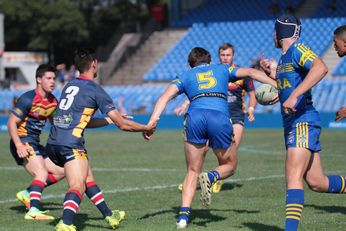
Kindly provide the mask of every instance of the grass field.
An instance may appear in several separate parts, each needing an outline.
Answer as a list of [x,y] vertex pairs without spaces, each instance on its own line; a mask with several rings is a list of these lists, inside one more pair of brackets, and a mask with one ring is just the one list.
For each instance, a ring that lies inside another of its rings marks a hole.
[[[118,230],[175,230],[175,224],[181,199],[181,195],[176,188],[185,175],[185,165],[180,131],[158,131],[152,142],[147,143],[143,141],[140,134],[120,132],[101,132],[94,131],[86,133],[86,143],[90,159],[97,182],[104,192],[105,199],[113,210],[119,208],[126,211],[127,217]],[[213,195],[213,201],[210,209],[204,208],[198,200],[199,192],[195,198],[191,215],[192,221],[187,230],[242,230],[271,231],[283,230],[284,220],[285,187],[284,180],[284,149],[281,129],[275,130],[253,130],[246,131],[239,154],[239,163],[238,170],[235,175],[228,179],[221,193]],[[36,230],[53,230],[58,219],[51,222],[30,222],[23,219],[25,211],[24,207],[15,200],[15,193],[28,186],[30,179],[22,168],[17,167],[8,150],[8,143],[9,139],[7,133],[0,133],[0,180],[1,184],[0,197],[0,230],[23,230],[27,231]],[[346,195],[319,194],[306,190],[305,203],[300,230],[346,230]],[[345,143],[346,131],[339,131],[323,130],[321,139],[323,147],[322,158],[324,162],[324,167],[327,173],[337,173],[346,175],[346,148]],[[87,198],[85,196],[75,220],[78,230],[94,231],[109,229],[98,211]],[[59,218],[62,212],[63,196],[67,188],[65,180],[46,189],[42,201],[43,209],[48,209],[52,215]],[[204,169],[209,170],[215,166],[216,160],[213,154],[209,151]]]

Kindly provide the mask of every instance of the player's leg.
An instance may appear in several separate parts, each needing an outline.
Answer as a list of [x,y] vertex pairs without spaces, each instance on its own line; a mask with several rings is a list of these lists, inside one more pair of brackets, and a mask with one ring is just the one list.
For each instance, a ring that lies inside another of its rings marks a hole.
[[96,183],[90,164],[89,163],[88,172],[88,173],[86,181],[86,194],[88,197],[99,210],[107,222],[113,229],[117,227],[121,221],[125,219],[125,213],[124,211],[116,210],[111,211],[107,205],[102,192]]
[[206,207],[210,205],[211,201],[211,187],[217,180],[225,178],[229,176],[234,173],[237,162],[236,146],[232,147],[233,137],[233,130],[232,125],[227,114],[221,112],[215,111],[210,111],[208,114],[208,122],[207,129],[209,141],[209,145],[213,150],[219,160],[219,164],[218,167],[212,170],[207,173],[204,172],[200,174],[199,181],[201,188],[201,194],[200,199],[202,203]]
[[58,182],[65,177],[65,175],[64,168],[61,167],[54,164],[49,158],[45,158],[44,160],[46,167],[48,171],[48,176],[46,182],[46,187],[54,184]]
[[234,125],[233,123],[233,127],[234,139],[235,145],[237,148],[238,149],[241,143],[243,137],[244,129],[243,125],[239,124],[240,123],[235,123]]
[[184,180],[183,185],[182,198],[182,202],[177,223],[177,228],[185,228],[189,221],[189,217],[192,201],[196,191],[198,177],[202,169],[203,164],[205,157],[206,144],[196,144],[185,142],[184,144],[185,156],[187,168],[187,173]]
[[311,151],[305,148],[288,148],[286,158],[286,170],[285,168],[286,176],[286,185],[287,189],[286,194],[286,214],[285,231],[294,231],[298,229],[298,225],[301,217],[302,211],[304,204],[304,196],[303,179],[306,172],[308,168],[311,157]]
[[343,176],[339,175],[330,175],[326,176],[324,173],[321,160],[320,155],[317,151],[313,155],[313,160],[312,160],[310,165],[311,165],[307,172],[305,177],[306,181],[310,188],[312,190],[316,192],[327,193],[331,193],[342,194],[346,193],[345,187],[346,185],[346,180]]
[[[243,120],[235,120],[236,122],[237,123],[233,124],[234,140],[234,146],[236,146],[237,151],[240,145],[243,135],[244,128],[243,125]],[[233,165],[235,165],[231,168],[233,168],[235,172],[237,165],[237,152],[234,152],[234,150],[230,152],[234,154],[228,159],[222,158],[222,155],[217,155],[219,163],[219,165],[224,165],[224,164],[232,166]],[[212,187],[212,192],[215,193],[219,193],[221,190],[224,182],[222,179],[215,182]],[[220,151],[217,152],[220,153]]]
[[24,161],[24,167],[29,174],[33,176],[33,179],[28,189],[30,198],[30,209],[26,214],[24,218],[27,220],[49,220],[54,219],[54,217],[47,215],[42,211],[40,211],[40,202],[43,191],[45,187],[45,180],[47,179],[48,173],[42,156],[36,155],[32,155]]

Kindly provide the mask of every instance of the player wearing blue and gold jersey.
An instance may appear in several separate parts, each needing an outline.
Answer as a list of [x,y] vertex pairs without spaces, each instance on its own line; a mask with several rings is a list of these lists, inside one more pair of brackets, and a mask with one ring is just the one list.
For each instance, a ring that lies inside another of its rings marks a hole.
[[47,186],[55,183],[64,177],[64,173],[63,169],[53,164],[47,156],[43,147],[40,143],[40,135],[45,125],[47,120],[51,118],[57,106],[57,99],[51,94],[55,86],[55,74],[56,70],[52,65],[44,64],[38,67],[36,71],[36,78],[37,86],[35,90],[28,91],[19,97],[12,111],[8,121],[8,129],[11,137],[10,146],[10,150],[18,165],[22,165],[33,178],[30,186],[26,189],[17,193],[17,198],[24,203],[29,210],[25,215],[25,219],[30,220],[42,220],[53,219],[53,217],[46,215],[44,211],[40,211],[39,208],[42,191]]
[[[117,210],[111,211],[107,206],[105,202],[101,191],[96,184],[93,175],[92,170],[89,164],[87,152],[85,148],[83,135],[85,127],[100,127],[113,123],[122,130],[129,131],[149,131],[155,128],[156,122],[149,125],[142,125],[130,120],[125,119],[115,108],[112,100],[102,88],[93,81],[96,76],[98,63],[92,49],[81,49],[76,52],[74,57],[75,65],[81,73],[79,77],[69,82],[63,89],[53,121],[53,123],[47,143],[47,149],[49,157],[56,164],[64,167],[65,172],[69,187],[64,199],[62,219],[56,226],[56,231],[77,230],[73,223],[74,216],[77,212],[84,193],[84,191],[101,212],[105,219],[112,228],[116,228],[121,220],[125,218],[125,212]],[[104,114],[108,115],[106,119],[100,118],[92,118],[92,116],[98,109]]]
[[[235,145],[239,148],[243,136],[245,119],[244,118],[246,113],[248,115],[248,119],[251,123],[255,119],[254,112],[256,105],[256,101],[253,80],[250,78],[246,78],[244,79],[240,79],[234,82],[228,82],[228,93],[227,97],[229,114],[232,121]],[[224,43],[219,47],[218,51],[220,63],[230,65],[236,67],[233,63],[234,58],[235,50],[233,45],[229,43]],[[188,99],[180,106],[174,110],[175,115],[180,115],[184,113],[190,103]],[[218,193],[221,189],[223,184],[222,180],[215,182],[212,187],[213,193]],[[249,105],[246,111],[244,99],[245,92],[249,95]],[[234,156],[234,162],[237,163],[237,156]],[[182,191],[182,185],[183,184],[179,185],[179,190]],[[206,148],[206,153],[208,150]]]
[[[204,206],[209,206],[211,202],[211,187],[213,183],[219,179],[224,179],[235,173],[237,149],[232,143],[233,130],[228,109],[227,95],[228,89],[228,82],[234,82],[242,78],[249,76],[263,82],[276,85],[275,81],[267,76],[262,72],[249,68],[238,68],[223,64],[216,64],[210,65],[211,60],[209,52],[202,48],[197,47],[192,49],[188,57],[188,63],[192,69],[183,73],[178,75],[171,83],[156,103],[155,107],[150,119],[149,124],[158,121],[168,102],[178,94],[185,93],[191,103],[185,117],[184,125],[185,139],[184,146],[187,168],[187,173],[183,183],[182,202],[178,220],[176,224],[177,228],[186,228],[189,221],[190,208],[196,190],[197,181],[198,179],[201,187],[201,196],[200,198]],[[213,170],[207,173],[201,173],[202,168],[208,144],[212,148],[219,161],[219,165]],[[145,133],[144,137],[150,140],[152,133]]]
[[324,173],[319,152],[321,149],[319,138],[321,130],[321,123],[319,115],[313,105],[311,90],[327,73],[328,69],[322,60],[299,38],[301,29],[301,23],[297,17],[289,15],[283,15],[276,20],[275,27],[274,39],[276,47],[282,49],[282,55],[278,63],[276,74],[276,78],[279,91],[279,96],[282,109],[282,113],[285,143],[287,152],[286,159],[286,185],[287,189],[286,198],[286,216],[285,231],[297,231],[304,204],[304,196],[303,181],[304,179],[311,189],[316,192],[335,193],[345,193],[345,187],[346,183],[344,177],[335,175],[326,176]]

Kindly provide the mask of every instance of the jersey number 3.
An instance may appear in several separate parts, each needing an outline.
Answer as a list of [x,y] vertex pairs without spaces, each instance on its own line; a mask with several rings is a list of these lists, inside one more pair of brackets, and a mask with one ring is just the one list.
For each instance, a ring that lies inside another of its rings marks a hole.
[[199,85],[199,90],[208,89],[215,87],[215,86],[217,82],[216,78],[212,76],[213,74],[213,72],[211,71],[206,71],[208,72],[197,73],[197,78]]
[[79,87],[73,86],[69,86],[65,91],[66,95],[65,98],[61,99],[60,103],[59,104],[59,109],[64,110],[68,110],[71,106],[74,100],[74,98],[79,91]]

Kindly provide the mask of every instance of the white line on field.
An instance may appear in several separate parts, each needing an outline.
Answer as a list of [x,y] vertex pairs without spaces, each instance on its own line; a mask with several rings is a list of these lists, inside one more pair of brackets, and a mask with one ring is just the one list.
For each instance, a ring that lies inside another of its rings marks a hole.
[[[127,192],[132,192],[144,190],[163,189],[174,188],[178,186],[180,184],[172,184],[168,185],[159,185],[143,187],[136,187],[132,188],[120,189],[104,190],[103,193],[109,194]],[[282,178],[285,176],[283,175],[268,175],[270,176],[256,177],[251,177],[243,179],[230,179],[224,181],[226,182],[239,182],[263,180],[267,179]],[[65,194],[48,194],[50,195],[46,195],[42,196],[42,199],[51,199],[64,198]],[[8,203],[17,202],[17,199],[8,199],[6,200],[0,200],[0,204],[4,204]]]

